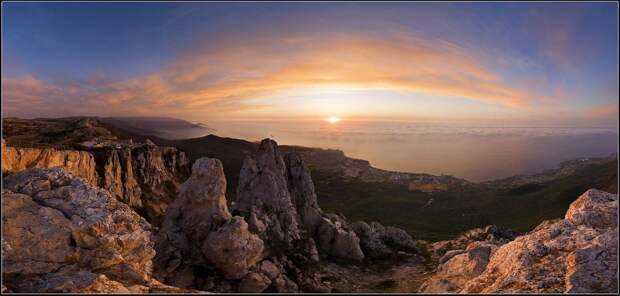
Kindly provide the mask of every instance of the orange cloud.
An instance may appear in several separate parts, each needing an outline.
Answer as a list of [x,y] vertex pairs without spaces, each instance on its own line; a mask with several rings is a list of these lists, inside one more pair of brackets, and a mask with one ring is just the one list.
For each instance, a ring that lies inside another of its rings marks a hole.
[[258,35],[250,39],[228,37],[220,39],[207,39],[205,43],[166,65],[156,72],[124,81],[90,81],[81,85],[69,87],[44,83],[31,77],[20,79],[2,79],[3,102],[9,113],[33,107],[42,111],[58,108],[60,113],[68,108],[75,112],[117,114],[136,114],[192,116],[226,116],[226,113],[262,107],[244,103],[249,99],[273,95],[282,91],[299,88],[316,88],[345,85],[358,88],[415,92],[456,97],[515,108],[527,106],[530,96],[527,91],[516,89],[506,85],[498,74],[492,72],[465,50],[453,44],[436,40],[428,40],[401,33],[379,38],[340,33],[339,34],[296,36]]
[[586,112],[586,117],[588,117],[598,119],[617,119],[618,117],[618,103],[616,102],[612,102],[610,103],[594,107],[590,109]]

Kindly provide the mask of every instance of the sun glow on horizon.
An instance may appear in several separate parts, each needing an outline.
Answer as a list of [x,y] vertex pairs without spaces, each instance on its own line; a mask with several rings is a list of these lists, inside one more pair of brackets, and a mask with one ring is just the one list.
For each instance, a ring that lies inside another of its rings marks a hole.
[[326,121],[332,124],[335,124],[341,121],[341,118],[335,116],[332,116],[325,118]]

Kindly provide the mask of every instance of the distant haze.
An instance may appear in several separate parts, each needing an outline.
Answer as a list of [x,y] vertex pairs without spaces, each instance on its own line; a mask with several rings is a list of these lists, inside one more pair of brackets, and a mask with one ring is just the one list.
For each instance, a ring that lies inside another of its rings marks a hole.
[[107,117],[100,120],[131,132],[144,135],[152,135],[168,139],[179,139],[200,137],[209,134],[212,130],[202,123],[192,123],[184,120],[164,117]]
[[407,172],[451,175],[473,181],[484,181],[502,178],[520,174],[534,174],[553,168],[565,161],[583,157],[605,157],[618,151],[618,133],[616,129],[559,127],[480,127],[448,125],[436,125],[405,123],[354,123],[333,125],[328,123],[309,123],[305,125],[292,125],[285,122],[209,122],[216,135],[255,140],[271,137],[281,144],[340,149],[349,157],[369,160],[371,165],[383,169]]

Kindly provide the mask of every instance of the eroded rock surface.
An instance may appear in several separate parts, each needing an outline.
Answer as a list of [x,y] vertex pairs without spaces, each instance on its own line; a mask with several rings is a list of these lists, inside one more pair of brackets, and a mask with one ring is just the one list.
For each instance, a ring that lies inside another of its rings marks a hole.
[[91,185],[82,178],[74,177],[61,168],[44,169],[33,168],[4,177],[3,182],[2,203],[3,225],[3,283],[13,292],[126,292],[139,287],[146,291],[154,287],[168,287],[152,279],[152,259],[155,254],[151,240],[150,225],[127,205],[117,200],[107,191]]
[[300,239],[300,229],[298,223],[298,216],[292,201],[290,192],[288,191],[286,166],[275,142],[270,140],[262,140],[255,157],[247,157],[241,169],[236,204],[234,210],[248,219],[251,231],[259,233],[262,239],[267,242],[269,250],[273,252],[279,252],[291,248],[294,240]]
[[92,148],[87,151],[46,149],[40,148],[25,148],[7,147],[2,139],[2,167],[3,173],[20,171],[30,168],[44,168],[61,167],[71,174],[82,178],[92,185],[108,190],[117,199],[127,204],[146,218],[153,225],[158,226],[163,220],[164,214],[167,207],[177,196],[180,184],[189,176],[189,161],[184,153],[172,147],[161,147],[153,145],[140,145],[112,147]]
[[506,293],[554,293],[617,292],[618,270],[617,256],[618,246],[618,196],[597,190],[588,190],[575,201],[571,205],[563,219],[544,222],[527,234],[518,237],[513,241],[496,248],[492,245],[470,245],[465,253],[457,254],[447,260],[438,268],[438,272],[422,286],[421,291],[426,292]]
[[240,217],[232,217],[227,207],[225,195],[226,183],[221,162],[215,159],[201,158],[194,163],[191,177],[182,185],[180,195],[170,206],[160,232],[157,237],[157,252],[156,263],[158,276],[167,282],[176,283],[183,287],[195,287],[197,283],[193,269],[198,268],[206,268],[214,266],[223,273],[226,279],[240,279],[248,273],[250,268],[260,260],[263,252],[263,243],[257,235],[250,233],[247,223]]
[[362,249],[366,255],[372,258],[379,259],[398,256],[398,255],[413,254],[418,252],[415,240],[403,230],[395,227],[388,226],[384,226],[377,222],[366,223],[361,220],[350,225],[360,239]]
[[65,169],[73,175],[81,177],[91,184],[96,186],[98,183],[98,178],[96,170],[96,164],[93,157],[90,153],[84,151],[47,149],[35,148],[19,148],[6,146],[3,138],[2,141],[2,173],[21,171],[31,167],[40,168],[61,167]]
[[145,217],[152,225],[159,226],[163,220],[165,212],[168,206],[176,197],[179,191],[180,184],[189,176],[189,161],[183,152],[171,147],[162,147],[145,144],[131,147],[117,148],[109,147],[93,150],[100,178],[99,186],[110,191],[118,199],[129,205]]
[[318,205],[317,199],[310,173],[300,156],[294,153],[282,155],[275,141],[266,139],[261,142],[255,157],[247,157],[241,171],[235,210],[248,219],[251,231],[259,233],[268,246],[268,250],[274,254],[292,248],[295,240],[306,239],[314,239],[322,255],[353,261],[360,261],[364,259],[364,255],[359,245],[359,239],[354,231],[350,229],[344,219],[333,219],[334,215],[325,215]]

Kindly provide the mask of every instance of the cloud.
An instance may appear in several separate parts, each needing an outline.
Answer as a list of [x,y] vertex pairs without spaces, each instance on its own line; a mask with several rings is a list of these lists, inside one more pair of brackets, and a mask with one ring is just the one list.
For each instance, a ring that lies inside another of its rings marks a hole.
[[505,84],[500,76],[484,67],[482,62],[474,59],[475,55],[456,45],[445,41],[423,39],[405,32],[391,32],[381,37],[342,32],[295,35],[291,34],[257,33],[252,36],[209,36],[200,44],[185,54],[169,62],[159,70],[144,76],[122,81],[99,79],[70,83],[44,82],[31,76],[2,80],[3,100],[6,114],[40,113],[51,114],[134,114],[200,117],[207,115],[211,117],[227,116],[241,110],[251,113],[251,109],[266,107],[246,103],[250,99],[272,95],[293,89],[344,86],[354,88],[416,92],[455,97],[514,108],[524,108],[532,97],[526,90],[516,89]]
[[591,108],[585,112],[585,117],[590,118],[602,120],[614,121],[618,119],[618,102],[612,102],[607,104],[596,106]]

